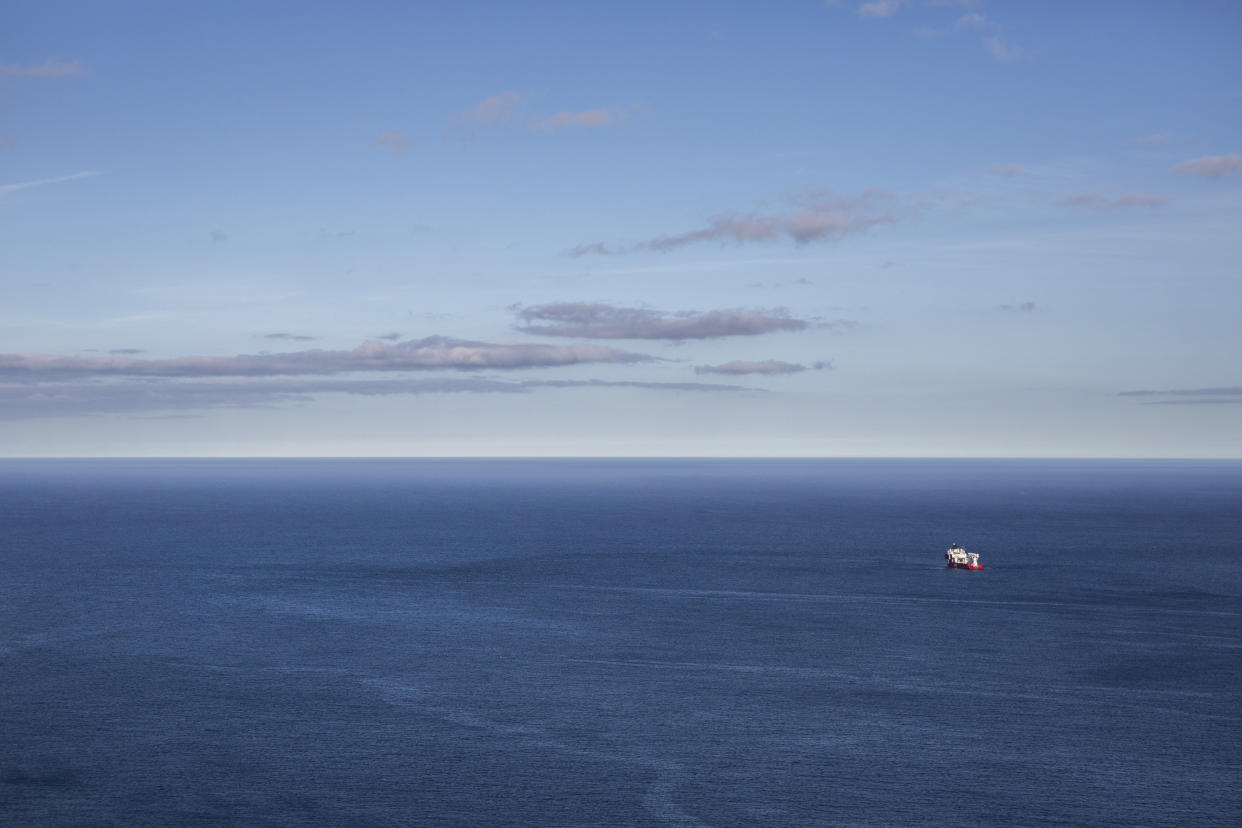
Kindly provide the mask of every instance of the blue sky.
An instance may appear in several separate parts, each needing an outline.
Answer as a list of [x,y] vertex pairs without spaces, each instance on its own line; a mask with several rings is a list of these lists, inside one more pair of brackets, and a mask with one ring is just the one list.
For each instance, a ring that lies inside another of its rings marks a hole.
[[1242,457],[1242,56],[1242,2],[822,1],[779,3],[302,3],[7,3],[0,27],[0,456],[1141,456]]

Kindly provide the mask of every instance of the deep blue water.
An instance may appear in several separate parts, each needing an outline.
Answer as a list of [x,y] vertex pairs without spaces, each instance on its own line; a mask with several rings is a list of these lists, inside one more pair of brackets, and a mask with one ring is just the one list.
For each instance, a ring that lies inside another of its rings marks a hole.
[[[264,461],[0,461],[0,823],[20,825],[1108,825],[1225,825],[1242,821],[1242,463],[1057,461]],[[983,556],[983,572],[946,571],[942,551],[954,540]]]

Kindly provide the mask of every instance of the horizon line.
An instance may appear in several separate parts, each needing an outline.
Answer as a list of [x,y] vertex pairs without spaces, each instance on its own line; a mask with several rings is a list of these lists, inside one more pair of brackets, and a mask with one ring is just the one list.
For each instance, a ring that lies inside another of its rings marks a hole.
[[9,461],[72,460],[219,460],[223,461],[250,460],[387,460],[395,461],[494,460],[528,461],[613,460],[699,460],[703,461],[774,460],[801,461],[834,460],[857,460],[1004,461],[1162,461],[1242,462],[1242,456],[1163,456],[1097,455],[1086,456],[1002,455],[20,455],[0,456],[0,463]]

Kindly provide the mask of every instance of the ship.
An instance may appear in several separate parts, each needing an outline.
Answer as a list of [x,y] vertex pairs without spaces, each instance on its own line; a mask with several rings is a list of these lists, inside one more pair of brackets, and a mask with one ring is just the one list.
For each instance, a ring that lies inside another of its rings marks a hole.
[[950,568],[966,569],[971,570],[983,569],[983,565],[979,563],[979,553],[968,553],[955,542],[945,553],[946,564]]

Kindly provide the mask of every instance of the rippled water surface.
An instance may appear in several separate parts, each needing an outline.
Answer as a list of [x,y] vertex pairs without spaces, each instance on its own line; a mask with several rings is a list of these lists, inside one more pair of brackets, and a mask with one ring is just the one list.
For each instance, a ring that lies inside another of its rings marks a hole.
[[[0,823],[40,825],[1035,825],[1224,825],[1242,822],[1242,464],[1177,462],[906,461],[6,461],[0,462]],[[982,555],[983,572],[946,571],[942,551],[953,540]]]

